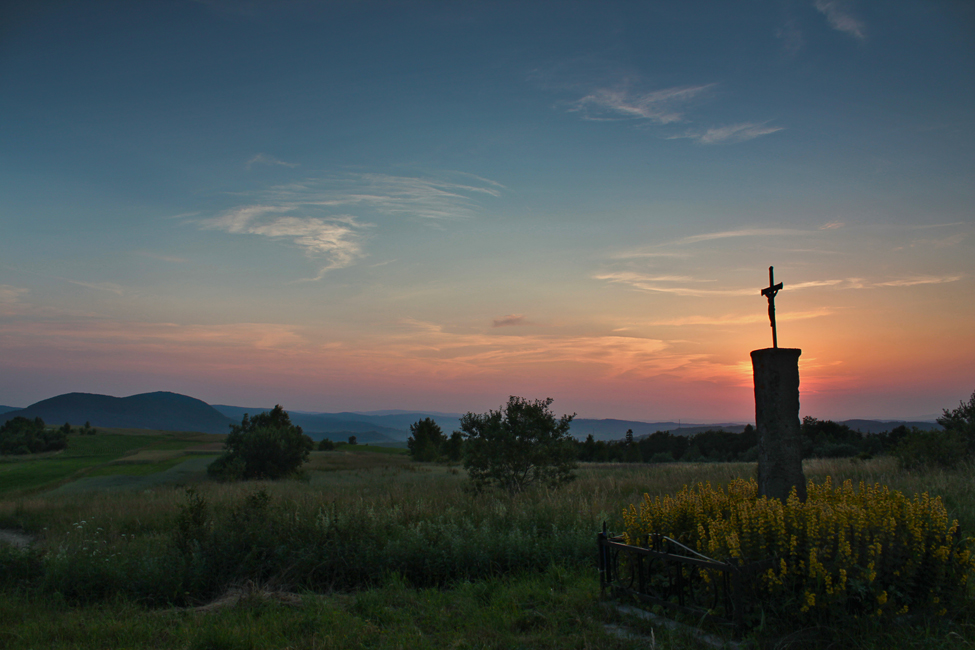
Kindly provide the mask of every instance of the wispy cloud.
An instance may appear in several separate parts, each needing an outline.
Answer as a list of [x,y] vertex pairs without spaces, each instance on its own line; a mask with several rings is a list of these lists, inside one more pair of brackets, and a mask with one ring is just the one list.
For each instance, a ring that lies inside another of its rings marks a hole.
[[931,276],[894,280],[878,283],[874,286],[885,287],[906,287],[930,284],[938,284],[954,282],[961,280],[963,276],[958,275],[935,277]]
[[832,230],[841,228],[845,226],[844,222],[835,221],[831,221],[819,227],[820,230]]
[[755,293],[754,289],[702,289],[684,286],[664,284],[675,279],[665,276],[651,276],[629,271],[618,272],[605,273],[594,276],[594,279],[627,285],[643,291],[694,297],[710,297],[748,295]]
[[319,178],[308,178],[297,182],[273,187],[261,194],[265,198],[280,203],[373,212],[384,215],[407,216],[435,220],[475,217],[479,209],[479,199],[500,196],[505,187],[496,182],[465,174],[469,182],[458,182],[447,178],[398,176],[373,173],[359,173]]
[[298,167],[300,164],[286,162],[271,156],[261,153],[259,153],[247,161],[246,166],[249,170],[254,164],[260,164],[276,166],[282,166],[291,168]]
[[310,177],[242,195],[254,202],[225,211],[222,215],[196,221],[201,228],[236,234],[257,235],[279,240],[289,240],[311,257],[326,257],[328,262],[312,280],[320,279],[330,270],[346,267],[363,256],[363,232],[377,225],[362,218],[377,219],[393,216],[435,221],[475,217],[479,212],[482,198],[500,196],[504,187],[496,182],[471,175],[454,172],[440,177],[413,177],[368,173],[352,173],[338,176]]
[[609,255],[613,259],[655,258],[686,258],[690,254],[671,251],[663,251],[641,248],[622,251]]
[[28,291],[28,289],[4,284],[0,286],[0,304],[10,304],[18,302]]
[[775,35],[782,43],[783,47],[788,54],[795,55],[804,47],[804,39],[801,31],[798,27],[795,20],[790,19],[781,26],[775,30]]
[[534,325],[531,321],[529,321],[521,314],[511,314],[505,316],[502,318],[493,320],[492,327],[496,328],[499,327],[515,326]]
[[703,131],[689,131],[682,134],[669,136],[669,139],[679,139],[684,138],[693,140],[701,144],[732,144],[746,141],[783,130],[785,127],[769,126],[765,123],[758,124],[749,122],[719,127],[713,127]]
[[803,234],[807,231],[793,229],[773,228],[751,228],[729,231],[725,231],[689,236],[673,242],[675,244],[689,244],[720,239],[743,237],[756,237],[790,235]]
[[362,255],[360,232],[370,224],[359,224],[353,216],[339,216],[328,219],[291,214],[300,211],[300,206],[281,206],[253,205],[231,210],[223,215],[200,222],[203,228],[237,234],[259,235],[275,239],[288,239],[301,248],[310,256],[325,256],[330,262],[320,270],[317,280],[327,271],[347,266]]
[[826,16],[827,20],[832,28],[845,33],[859,40],[865,40],[866,37],[863,24],[851,14],[847,7],[847,3],[843,0],[815,0],[814,4],[815,8]]
[[[710,316],[693,316],[647,322],[645,325],[656,326],[723,326],[746,325],[768,321],[767,315],[762,313],[745,315],[726,315],[714,317]],[[797,312],[777,311],[777,319],[783,321],[792,321],[816,318],[831,315],[832,311],[824,308],[815,311]]]
[[70,283],[94,290],[112,293],[116,295],[123,295],[123,289],[119,284],[110,282],[96,283],[87,282],[75,280],[68,280]]
[[189,261],[184,258],[159,254],[147,251],[135,251],[135,254],[148,258],[173,263],[185,263]]
[[647,120],[659,124],[667,124],[683,120],[683,106],[689,101],[710,89],[714,84],[674,87],[642,93],[633,91],[627,87],[611,88],[600,88],[569,104],[569,110],[580,113],[584,119],[601,121],[606,120],[633,119]]
[[[628,271],[597,274],[594,279],[630,286],[637,290],[656,293],[665,293],[689,297],[725,297],[753,295],[759,293],[756,288],[703,289],[683,284],[687,279],[675,277],[654,276]],[[862,290],[889,287],[910,287],[919,285],[949,283],[961,280],[965,276],[959,275],[928,276],[882,281],[869,281],[863,278],[854,277],[839,279],[813,280],[794,283],[784,283],[784,288],[790,292],[820,288],[829,288],[839,290]],[[665,284],[672,279],[676,284]]]

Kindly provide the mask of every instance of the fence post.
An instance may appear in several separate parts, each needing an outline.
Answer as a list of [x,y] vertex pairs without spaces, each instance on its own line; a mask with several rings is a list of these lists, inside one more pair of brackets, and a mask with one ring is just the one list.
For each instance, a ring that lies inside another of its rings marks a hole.
[[597,536],[598,558],[598,562],[600,581],[601,597],[605,597],[605,592],[608,579],[606,574],[608,563],[605,556],[606,550],[605,542],[607,538],[607,525],[605,521],[603,523],[603,530]]

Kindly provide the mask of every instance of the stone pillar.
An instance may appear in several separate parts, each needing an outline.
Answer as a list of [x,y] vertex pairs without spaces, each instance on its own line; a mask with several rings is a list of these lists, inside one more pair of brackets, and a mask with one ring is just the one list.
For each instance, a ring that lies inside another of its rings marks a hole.
[[777,348],[767,348],[751,352],[754,375],[757,432],[759,437],[758,494],[786,501],[793,486],[796,487],[799,498],[804,501],[806,497],[806,482],[802,469],[802,448],[799,415],[799,382],[798,361],[801,349]]

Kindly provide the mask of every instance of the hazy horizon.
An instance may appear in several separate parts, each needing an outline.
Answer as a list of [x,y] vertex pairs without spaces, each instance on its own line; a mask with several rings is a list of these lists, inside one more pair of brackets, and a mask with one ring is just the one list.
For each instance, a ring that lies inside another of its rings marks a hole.
[[119,396],[166,389],[217,404],[269,404],[325,412],[413,409],[484,412],[515,396],[553,399],[555,412],[644,421],[748,422],[754,415],[750,351],[772,345],[763,289],[771,264],[784,287],[776,299],[779,346],[800,348],[801,416],[909,420],[955,407],[975,389],[975,5],[948,1],[762,0],[750,3],[599,2],[329,3],[206,0],[136,3],[3,3],[0,25],[0,403],[24,405],[75,390]]

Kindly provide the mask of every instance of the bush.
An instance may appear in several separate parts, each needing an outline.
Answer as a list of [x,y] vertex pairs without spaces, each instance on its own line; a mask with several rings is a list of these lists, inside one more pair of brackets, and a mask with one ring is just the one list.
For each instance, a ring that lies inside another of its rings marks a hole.
[[480,415],[468,413],[461,418],[461,429],[466,436],[466,457],[463,463],[476,490],[489,485],[497,485],[512,493],[520,492],[535,483],[555,487],[573,479],[571,472],[575,467],[575,452],[569,432],[570,423],[574,415],[563,415],[558,421],[549,409],[552,399],[529,401],[512,395],[504,409]]
[[893,448],[892,453],[897,459],[902,469],[917,470],[932,467],[950,468],[955,467],[966,457],[969,443],[961,434],[953,430],[941,431],[926,431],[920,430],[915,427]]
[[325,438],[319,442],[318,449],[320,451],[333,451],[335,448],[335,443],[328,438]]
[[208,474],[224,480],[247,479],[279,479],[296,473],[309,456],[314,444],[311,438],[303,434],[301,427],[292,424],[288,415],[278,404],[272,411],[262,413],[251,419],[246,413],[240,425],[233,425],[225,444],[226,453],[208,466]]
[[[878,484],[853,486],[849,480],[834,490],[828,476],[820,486],[809,481],[807,501],[799,502],[794,490],[787,502],[757,496],[757,481],[737,479],[729,484],[727,492],[699,484],[695,489],[684,488],[677,496],[651,499],[647,494],[639,508],[631,506],[624,513],[626,543],[637,544],[649,534],[663,534],[713,559],[742,565],[771,559],[776,563],[751,584],[767,613],[781,618],[824,619],[847,615],[878,617],[923,612],[945,615],[948,607],[964,598],[966,583],[975,565],[970,547],[975,540],[959,538],[957,521],[950,523],[942,499],[924,494],[911,499]],[[712,578],[701,569],[704,580]]]

